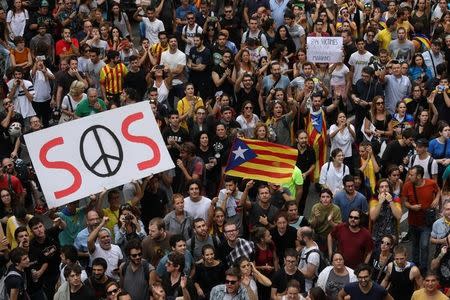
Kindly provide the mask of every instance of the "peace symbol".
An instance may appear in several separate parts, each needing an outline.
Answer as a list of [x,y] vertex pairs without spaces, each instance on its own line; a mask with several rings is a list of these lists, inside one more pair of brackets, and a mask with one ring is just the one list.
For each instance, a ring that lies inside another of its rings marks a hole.
[[[95,125],[86,129],[83,133],[80,139],[80,155],[86,168],[98,177],[107,177],[115,175],[120,169],[123,159],[123,151],[122,146],[116,135],[111,130],[104,126],[100,125]],[[103,145],[105,140],[111,138],[115,144],[117,149],[110,149],[115,147],[109,147],[108,152],[112,153],[116,152],[116,155],[106,153]],[[90,162],[85,151],[85,147],[88,152],[92,153],[99,152],[100,154],[94,162]],[[87,139],[88,133],[90,137],[92,134],[96,143],[89,142]],[[100,168],[101,162],[104,168]]]

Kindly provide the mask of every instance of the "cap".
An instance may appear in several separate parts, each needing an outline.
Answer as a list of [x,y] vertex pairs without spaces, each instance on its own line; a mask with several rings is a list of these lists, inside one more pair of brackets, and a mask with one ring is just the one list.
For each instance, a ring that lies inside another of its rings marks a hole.
[[45,0],[44,0],[40,2],[40,7],[48,7],[49,5],[49,3]]
[[420,138],[416,141],[416,145],[419,146],[424,146],[428,147],[429,143],[427,139],[425,138]]

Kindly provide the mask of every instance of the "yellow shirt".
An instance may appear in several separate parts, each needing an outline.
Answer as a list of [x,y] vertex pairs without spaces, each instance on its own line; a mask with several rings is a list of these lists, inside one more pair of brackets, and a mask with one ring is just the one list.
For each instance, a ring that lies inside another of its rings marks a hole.
[[[10,245],[11,250],[17,247],[18,245],[17,241],[15,239],[14,234],[15,230],[19,227],[19,225],[16,220],[15,216],[11,216],[8,220],[7,222],[6,229],[6,237]],[[31,229],[27,226],[27,230],[29,235],[29,239],[31,240],[33,236]],[[27,220],[31,219],[34,215],[27,215]]]
[[114,225],[116,225],[118,223],[119,217],[119,210],[113,211],[109,208],[104,208],[103,211],[104,216],[108,217],[109,219],[105,226],[107,228],[110,230],[111,236],[112,241],[114,241],[114,229],[113,231]]
[[380,48],[388,50],[389,45],[392,39],[392,35],[391,33],[388,29],[384,29],[379,32],[378,33],[376,37],[376,41],[378,41],[380,46]]
[[[188,101],[186,97],[183,97],[177,104],[177,109],[179,116],[181,116],[187,113],[191,107],[190,101]],[[198,108],[204,106],[204,104],[202,98],[194,96],[195,100],[194,103],[194,110]],[[186,120],[183,120],[180,125],[184,128],[189,131]]]
[[449,298],[439,291],[434,295],[430,297],[430,296],[426,294],[425,289],[426,288],[423,288],[414,292],[411,298],[411,300],[448,300]]
[[411,25],[409,21],[406,20],[401,23],[397,21],[397,29],[403,27],[406,31],[408,37],[409,35],[409,33]]

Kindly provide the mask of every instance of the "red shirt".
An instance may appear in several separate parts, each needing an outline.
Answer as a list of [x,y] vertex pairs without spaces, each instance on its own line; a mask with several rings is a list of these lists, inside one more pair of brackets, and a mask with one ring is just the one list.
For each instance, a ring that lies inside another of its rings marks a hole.
[[[59,40],[56,44],[55,46],[56,50],[56,55],[61,56],[59,55],[63,55],[65,56],[75,54],[72,49],[71,46],[72,45],[64,40]],[[79,44],[77,39],[73,38],[71,38],[73,45],[77,48],[79,48]]]
[[[16,194],[18,196],[22,195],[22,194],[24,191],[21,181],[15,176],[11,175],[11,184],[12,188]],[[9,190],[9,186],[8,177],[7,175],[2,175],[0,178],[0,191],[1,189],[5,189]]]
[[371,234],[369,232],[367,229],[362,227],[358,232],[352,232],[349,228],[348,223],[342,223],[336,226],[335,226],[331,233],[331,235],[336,242],[337,240],[337,251],[341,253],[344,257],[345,265],[353,269],[355,269],[359,264],[363,263],[367,254],[372,251],[374,246]]
[[421,226],[425,226],[425,210],[430,207],[435,197],[439,190],[437,183],[431,179],[424,179],[424,185],[420,187],[416,187],[418,201],[414,195],[414,191],[412,183],[409,181],[406,182],[403,187],[401,193],[401,197],[405,199],[411,205],[422,204],[421,210],[417,211],[409,210],[408,217],[408,222],[410,225]]

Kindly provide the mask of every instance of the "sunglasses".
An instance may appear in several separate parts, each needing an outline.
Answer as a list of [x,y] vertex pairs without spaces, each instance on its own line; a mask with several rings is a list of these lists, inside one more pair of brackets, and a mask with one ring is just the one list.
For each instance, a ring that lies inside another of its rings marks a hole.
[[244,109],[248,109],[249,110],[253,109],[253,107],[244,107]]
[[359,220],[360,218],[361,217],[353,216],[349,216],[349,219]]
[[390,246],[388,245],[391,245],[391,243],[386,241],[382,241],[382,244]]
[[237,281],[235,280],[225,280],[225,284],[230,284],[231,285],[236,284]]
[[138,253],[134,254],[130,254],[131,257],[133,258],[142,257],[142,253]]
[[117,294],[119,290],[116,288],[110,291],[107,291],[107,295],[111,296],[112,295]]
[[384,102],[376,102],[376,105],[384,105]]

